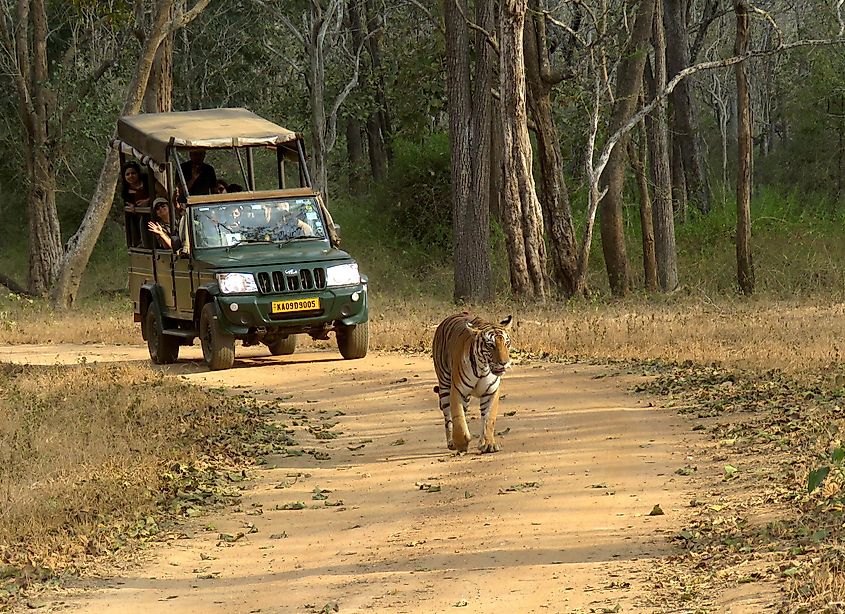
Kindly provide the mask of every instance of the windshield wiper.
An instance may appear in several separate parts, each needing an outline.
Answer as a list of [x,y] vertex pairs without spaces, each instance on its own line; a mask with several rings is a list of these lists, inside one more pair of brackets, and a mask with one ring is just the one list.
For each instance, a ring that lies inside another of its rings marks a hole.
[[266,244],[276,242],[271,239],[267,238],[243,238],[233,243],[227,247],[227,252],[232,248],[236,247],[242,244],[246,244],[251,243],[253,244],[258,243],[262,243]]
[[290,237],[284,240],[278,241],[278,247],[281,248],[290,243],[295,241],[308,240],[322,240],[322,238],[315,235],[313,236],[300,236]]
[[203,216],[214,224],[219,228],[223,228],[225,230],[230,233],[234,232],[232,228],[222,222],[215,219],[207,213],[202,213]]

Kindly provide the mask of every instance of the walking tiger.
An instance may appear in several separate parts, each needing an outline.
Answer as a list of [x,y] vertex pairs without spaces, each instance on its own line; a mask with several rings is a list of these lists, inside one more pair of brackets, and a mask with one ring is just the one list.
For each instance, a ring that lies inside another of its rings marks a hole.
[[495,425],[498,409],[500,379],[510,364],[510,342],[509,333],[513,317],[509,316],[496,325],[464,312],[447,318],[440,323],[435,332],[432,351],[435,370],[439,385],[433,388],[439,396],[439,405],[444,417],[447,445],[450,450],[467,451],[471,438],[466,419],[466,413],[471,395],[479,398],[482,421],[482,432],[479,448],[481,453],[498,452],[501,448],[495,439]]

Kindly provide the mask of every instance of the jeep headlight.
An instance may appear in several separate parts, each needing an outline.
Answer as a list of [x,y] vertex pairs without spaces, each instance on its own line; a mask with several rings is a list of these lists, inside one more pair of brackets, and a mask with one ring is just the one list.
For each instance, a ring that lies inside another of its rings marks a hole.
[[218,273],[216,276],[220,291],[225,294],[257,292],[258,290],[254,275],[251,273]]
[[326,268],[326,282],[328,286],[336,286],[357,285],[361,283],[361,278],[357,263],[350,263]]

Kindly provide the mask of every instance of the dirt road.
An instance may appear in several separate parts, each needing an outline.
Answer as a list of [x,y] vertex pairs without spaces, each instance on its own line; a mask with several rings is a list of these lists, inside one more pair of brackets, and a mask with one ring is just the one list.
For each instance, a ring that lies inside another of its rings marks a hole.
[[[186,538],[156,547],[145,564],[59,596],[46,595],[37,604],[77,612],[289,612],[330,611],[425,612],[647,612],[662,611],[649,576],[675,552],[668,538],[682,528],[691,496],[689,478],[675,474],[675,469],[691,462],[687,440],[698,436],[676,415],[626,391],[634,379],[610,368],[540,362],[517,364],[505,377],[497,431],[502,432],[503,451],[497,454],[456,456],[447,450],[433,387],[435,380],[429,357],[419,354],[375,353],[360,361],[342,361],[335,351],[311,351],[275,359],[259,349],[240,351],[234,370],[209,373],[199,361],[199,349],[190,347],[172,371],[198,384],[232,388],[262,398],[283,398],[287,411],[277,418],[295,430],[298,442],[325,454],[270,458],[268,466],[254,471],[239,507],[190,521]],[[127,360],[146,361],[145,348],[86,346],[4,347],[11,360],[30,363]],[[475,400],[469,429],[477,436],[480,423]],[[329,431],[338,437],[318,440],[308,429]],[[657,504],[666,514],[649,516]]]

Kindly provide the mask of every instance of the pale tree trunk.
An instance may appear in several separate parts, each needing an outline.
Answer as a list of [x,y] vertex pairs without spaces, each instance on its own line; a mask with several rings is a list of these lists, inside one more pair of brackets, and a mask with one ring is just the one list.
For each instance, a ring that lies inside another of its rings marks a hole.
[[[737,137],[738,147],[736,196],[737,216],[736,245],[738,285],[744,294],[754,293],[755,279],[750,241],[751,235],[750,201],[751,197],[752,165],[752,147],[750,97],[748,87],[748,77],[746,71],[746,62],[738,62],[735,67],[737,98]],[[747,0],[735,0],[734,5],[736,16],[736,32],[735,55],[740,56],[746,53],[748,47],[749,7]]]
[[[674,291],[678,285],[677,258],[672,197],[672,191],[669,155],[668,118],[665,98],[662,98],[645,119],[649,145],[649,156],[654,195],[652,216],[655,239],[655,252],[658,282],[661,290],[665,292]],[[666,50],[660,4],[657,3],[654,23],[653,38],[655,53],[655,74],[650,76],[650,66],[646,66],[646,77],[652,99],[658,98],[662,84],[666,82]]]
[[[690,81],[686,80],[678,84],[670,96],[670,101],[672,108],[672,141],[677,144],[678,164],[683,169],[686,199],[704,213],[710,211],[710,196],[707,178],[704,172],[696,118],[692,102]],[[671,53],[667,53],[667,75],[669,80],[690,65],[690,54],[689,31],[686,21],[689,0],[665,0],[666,13],[664,20],[666,31],[666,44]]]
[[723,198],[727,195],[728,138],[728,124],[729,98],[722,81],[718,73],[714,73],[711,78],[710,82],[709,91],[710,96],[719,128],[721,147],[721,181]]
[[545,29],[545,16],[539,9],[538,0],[531,0],[530,5],[533,15],[525,21],[525,64],[528,102],[536,131],[542,188],[540,192],[540,201],[550,242],[553,280],[567,298],[575,292],[577,264],[577,247],[568,192],[564,179],[559,137],[552,113],[551,92],[553,87],[564,79],[564,75],[554,72],[550,66]]
[[629,142],[629,156],[635,176],[640,199],[640,218],[642,233],[643,266],[645,286],[647,290],[654,291],[658,288],[656,268],[655,243],[654,237],[652,205],[649,189],[649,181],[645,168],[645,163],[647,159],[647,147],[644,123],[641,123],[637,143]]
[[305,45],[309,64],[308,71],[309,99],[311,111],[311,149],[310,153],[311,177],[314,189],[322,193],[324,202],[328,204],[326,145],[327,120],[325,105],[325,61],[323,44],[331,15],[325,15],[319,0],[312,0],[310,4],[308,26]]
[[[77,231],[69,240],[66,246],[60,274],[52,289],[51,296],[53,305],[58,308],[71,308],[76,298],[82,276],[111,207],[119,173],[119,157],[115,149],[109,148],[87,211]],[[154,58],[159,45],[169,33],[185,26],[205,9],[210,0],[198,0],[190,10],[170,20],[170,8],[175,0],[158,0],[155,20],[149,30],[127,91],[121,115],[133,115],[138,113],[142,104]]]
[[500,86],[504,149],[504,215],[511,268],[512,290],[517,297],[544,299],[547,291],[546,260],[542,212],[536,192],[532,171],[532,151],[527,125],[526,88],[523,43],[523,37],[527,0],[503,0],[502,5],[500,47]]
[[[171,31],[164,39],[155,54],[143,102],[144,111],[148,113],[163,112],[168,112],[172,111],[173,89],[173,53],[175,32]],[[176,18],[177,2],[168,2],[166,7],[159,6],[156,10],[167,10],[166,20],[171,23]]]
[[339,25],[343,23],[345,3],[341,0],[328,0],[324,9],[322,0],[308,0],[308,10],[302,16],[306,29],[301,32],[285,14],[276,9],[275,17],[287,26],[296,39],[303,45],[308,60],[307,81],[311,111],[311,149],[310,164],[312,184],[316,190],[321,192],[324,202],[328,205],[328,185],[327,156],[334,148],[337,138],[337,120],[342,104],[358,83],[359,76],[361,47],[354,50],[353,65],[350,78],[331,103],[331,108],[327,107],[325,62],[327,53],[331,53],[333,46],[338,45]]
[[[600,226],[605,263],[612,295],[619,297],[624,296],[628,290],[628,265],[624,234],[622,213],[626,144],[629,137],[627,132],[612,150],[602,176],[607,193],[601,204]],[[636,20],[622,59],[617,70],[616,96],[608,127],[608,133],[612,134],[624,126],[635,112],[642,83],[642,77],[651,34],[655,0],[641,0],[637,12]]]
[[375,89],[375,97],[378,107],[375,117],[378,128],[379,140],[378,144],[381,154],[384,158],[384,176],[388,164],[392,159],[393,155],[391,143],[392,135],[391,119],[389,111],[387,96],[387,89],[382,66],[382,59],[381,44],[383,33],[382,23],[384,19],[379,15],[375,0],[366,0],[367,24],[367,30],[370,36],[367,41],[367,46],[371,61],[371,72]]

